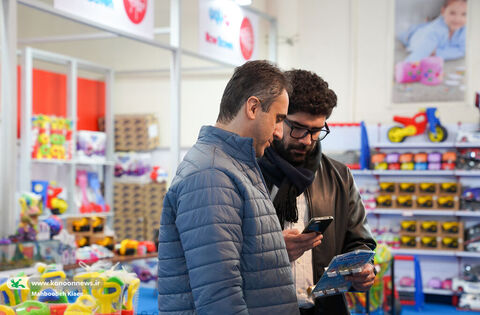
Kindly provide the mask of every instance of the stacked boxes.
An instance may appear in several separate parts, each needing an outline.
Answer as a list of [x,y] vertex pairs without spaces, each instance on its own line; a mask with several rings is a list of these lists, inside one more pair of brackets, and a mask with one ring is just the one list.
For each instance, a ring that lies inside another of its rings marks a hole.
[[136,115],[115,115],[115,151],[143,151],[152,150],[158,147],[159,143],[158,121],[154,114],[140,114]]
[[160,224],[161,213],[163,205],[163,199],[166,193],[166,182],[160,183],[139,184],[135,183],[115,183],[114,190],[114,229],[118,239],[153,240],[154,231],[159,228]]
[[101,241],[106,237],[104,234],[104,229],[106,222],[106,216],[96,215],[94,216],[70,217],[66,219],[66,228],[69,233],[74,235],[78,246],[81,247],[91,245]]
[[430,209],[457,210],[460,208],[460,193],[461,189],[460,184],[455,182],[433,183],[426,182],[420,183],[402,182],[398,183],[382,182],[380,185],[380,194],[376,197],[377,207],[390,208]]
[[434,250],[463,250],[463,222],[451,221],[423,220],[421,221],[409,220],[405,220],[401,222],[400,231],[400,246],[403,248],[427,249]]

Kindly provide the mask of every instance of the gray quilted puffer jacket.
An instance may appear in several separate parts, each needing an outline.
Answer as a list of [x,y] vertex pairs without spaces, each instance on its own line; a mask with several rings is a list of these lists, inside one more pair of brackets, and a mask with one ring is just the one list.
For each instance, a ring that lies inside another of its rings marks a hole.
[[299,314],[290,265],[279,223],[257,163],[252,140],[212,126],[203,126],[197,142],[187,154],[178,168],[177,173],[165,198],[159,237],[158,260],[159,314]]

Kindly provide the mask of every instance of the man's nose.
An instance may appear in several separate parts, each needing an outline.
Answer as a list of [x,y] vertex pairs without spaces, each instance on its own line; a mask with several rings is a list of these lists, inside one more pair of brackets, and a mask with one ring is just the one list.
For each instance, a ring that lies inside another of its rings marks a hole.
[[283,122],[275,124],[275,127],[273,135],[275,139],[281,140],[283,137]]

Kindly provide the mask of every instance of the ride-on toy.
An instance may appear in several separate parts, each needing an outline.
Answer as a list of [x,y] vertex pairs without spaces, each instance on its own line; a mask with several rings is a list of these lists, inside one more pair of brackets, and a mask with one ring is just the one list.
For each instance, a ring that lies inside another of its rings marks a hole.
[[406,137],[418,135],[426,131],[428,124],[428,139],[432,142],[442,142],[446,140],[448,135],[446,128],[442,126],[438,117],[437,116],[437,110],[434,106],[421,111],[412,117],[393,116],[394,121],[401,123],[404,126],[395,126],[390,128],[387,133],[387,136],[390,142],[398,143],[404,141]]

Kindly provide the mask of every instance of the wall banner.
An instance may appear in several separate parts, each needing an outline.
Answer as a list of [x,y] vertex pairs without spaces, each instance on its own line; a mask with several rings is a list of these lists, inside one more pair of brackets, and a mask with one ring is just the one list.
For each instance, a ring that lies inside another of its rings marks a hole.
[[54,6],[55,8],[86,19],[123,31],[139,36],[153,39],[154,35],[154,0],[54,0]]
[[199,0],[199,53],[227,62],[240,65],[249,60],[257,59],[259,42],[258,37],[258,30],[259,24],[257,16],[244,10],[232,1],[212,0]]

